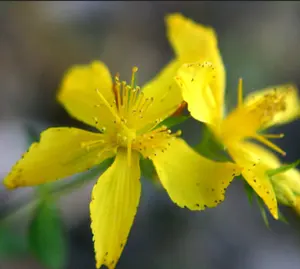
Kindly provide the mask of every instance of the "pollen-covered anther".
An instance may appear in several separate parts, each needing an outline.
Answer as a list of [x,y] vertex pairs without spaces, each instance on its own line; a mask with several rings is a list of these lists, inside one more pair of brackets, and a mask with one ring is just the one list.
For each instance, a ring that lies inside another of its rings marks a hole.
[[262,125],[264,125],[271,121],[277,113],[285,111],[287,107],[286,102],[286,95],[284,94],[279,94],[274,88],[274,91],[270,93],[264,95],[263,99],[257,104],[255,109],[254,110],[260,113],[260,120]]

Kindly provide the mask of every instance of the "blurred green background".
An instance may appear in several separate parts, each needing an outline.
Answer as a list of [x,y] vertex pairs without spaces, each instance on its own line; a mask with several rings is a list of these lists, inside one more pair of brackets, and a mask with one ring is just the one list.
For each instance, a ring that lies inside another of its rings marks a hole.
[[[243,77],[246,92],[277,84],[293,82],[300,87],[300,3],[296,1],[260,2],[219,1],[209,2],[191,2],[187,1],[169,2],[119,2],[115,1],[81,2],[0,2],[0,178],[4,177],[28,146],[28,125],[38,132],[51,126],[84,126],[72,119],[56,101],[56,93],[63,75],[67,68],[74,64],[87,63],[95,59],[103,60],[114,74],[120,72],[121,78],[129,80],[132,66],[139,66],[138,80],[141,85],[152,77],[174,56],[165,34],[164,15],[173,12],[178,12],[199,22],[214,27],[218,35],[220,48],[227,71],[227,92],[226,101],[229,109],[235,105],[238,78]],[[149,181],[143,179],[143,188],[140,206],[127,244],[116,268],[121,269],[228,269],[300,269],[300,222],[292,209],[283,208],[283,212],[289,221],[289,225],[271,220],[270,229],[266,228],[256,205],[250,207],[241,182],[236,181],[228,188],[226,201],[216,208],[198,213],[182,209],[173,204],[165,192]],[[58,253],[66,252],[64,268],[80,269],[95,268],[94,255],[89,215],[90,192],[95,179],[83,187],[61,198],[57,203],[62,218],[67,247]],[[32,214],[30,210],[20,210],[19,215],[7,222],[5,227],[0,219],[0,269],[33,269],[46,268],[32,255],[28,254],[23,237],[27,230]],[[0,185],[0,214],[1,218],[25,204],[33,195],[32,188],[27,188],[10,192]],[[299,158],[300,146],[300,121],[278,128],[287,135],[277,143],[288,152],[284,162],[291,162]],[[200,129],[194,120],[189,120],[182,125],[185,138],[191,143],[197,141]],[[45,239],[45,250],[50,243]],[[52,229],[45,225],[42,229]]]

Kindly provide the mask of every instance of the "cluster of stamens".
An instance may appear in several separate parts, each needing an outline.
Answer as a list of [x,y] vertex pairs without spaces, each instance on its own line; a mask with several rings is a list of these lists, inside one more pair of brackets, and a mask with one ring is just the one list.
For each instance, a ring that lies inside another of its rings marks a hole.
[[[114,119],[111,126],[99,126],[100,122],[97,116],[93,118],[99,130],[103,133],[107,133],[109,142],[116,147],[123,147],[128,149],[128,153],[132,149],[140,151],[145,156],[149,156],[157,150],[164,152],[166,145],[166,140],[176,136],[180,135],[180,131],[171,135],[171,131],[164,126],[159,127],[159,125],[163,119],[154,115],[157,113],[168,115],[168,111],[161,113],[161,111],[157,112],[153,110],[149,113],[149,108],[154,104],[154,98],[146,96],[145,95],[141,88],[135,85],[136,80],[135,75],[137,71],[136,66],[132,71],[131,85],[129,85],[124,81],[121,82],[118,74],[116,74],[112,90],[113,92],[113,98],[108,100],[99,89],[96,89],[96,93],[100,99],[100,104],[96,104],[95,107],[105,106],[110,112]],[[100,144],[99,143],[103,142],[99,140],[83,145],[85,148],[89,149]],[[178,107],[169,109],[171,115]],[[164,100],[164,95],[157,102]],[[113,128],[113,133],[108,129]]]
[[265,94],[260,102],[255,104],[255,108],[253,108],[253,112],[258,113],[259,115],[260,123],[262,127],[267,124],[271,121],[273,120],[275,115],[280,112],[284,112],[286,109],[286,96],[283,94],[279,94],[275,88],[273,92]]
[[181,131],[180,130],[172,134],[170,128],[169,130],[166,126],[162,126],[150,132],[144,134],[138,137],[133,146],[137,150],[141,152],[144,156],[151,157],[152,155],[156,156],[159,152],[163,152],[170,146],[171,140],[177,136],[181,135]]

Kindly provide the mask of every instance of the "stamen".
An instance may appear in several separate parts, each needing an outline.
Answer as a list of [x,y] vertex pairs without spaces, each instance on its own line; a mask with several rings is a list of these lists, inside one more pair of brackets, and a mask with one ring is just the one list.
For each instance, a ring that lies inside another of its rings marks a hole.
[[128,88],[125,81],[122,81],[122,93],[121,102],[121,106],[124,110],[125,106],[126,108],[128,104]]
[[[164,112],[160,112],[159,115],[164,115],[164,118],[157,118],[153,124],[153,122],[149,123],[150,124],[146,126],[144,132],[149,132],[153,130],[166,118],[172,115],[181,105],[182,104],[180,104],[168,109],[167,108]],[[155,116],[152,117],[155,118]]]
[[119,109],[121,105],[121,94],[120,90],[121,91],[120,87],[119,74],[117,74],[115,78],[115,88],[116,94],[117,108]]
[[132,106],[135,102],[136,97],[137,93],[137,89],[135,88],[133,88],[130,93],[129,100],[129,104],[131,104],[131,108]]
[[112,105],[109,104],[109,103],[102,94],[99,89],[96,89],[96,91],[98,95],[102,101],[111,112],[113,115],[113,117],[114,115],[119,122],[120,120],[120,118],[116,112],[113,108]]
[[85,142],[81,142],[81,148],[85,148],[86,150],[90,150],[91,147],[94,147],[100,145],[98,144],[103,144],[105,141],[101,139],[102,140],[97,140]]
[[136,66],[132,68],[132,74],[131,83],[131,87],[133,90],[136,86],[136,74],[138,70],[138,66],[137,68]]
[[240,78],[238,84],[238,107],[242,106],[243,102],[243,82],[242,78]]
[[262,134],[261,136],[265,137],[266,138],[283,138],[284,136],[284,134],[282,133],[278,134]]
[[151,131],[153,132],[146,133],[140,137],[140,139],[134,145],[135,148],[141,152],[144,156],[148,156],[148,157],[154,154],[156,157],[156,154],[163,153],[170,145],[171,140],[177,136],[181,135],[181,131],[180,130],[175,133],[172,134],[170,130],[165,126],[163,126]]
[[144,103],[142,103],[144,100],[144,93],[142,92],[141,91],[137,97],[137,100],[134,106],[133,107],[133,112],[138,111],[140,110],[140,106]]
[[143,115],[147,110],[153,103],[153,100],[155,99],[151,98],[146,98],[142,104],[139,109],[139,111],[140,115],[139,113],[140,118],[143,118]]
[[286,152],[285,152],[279,147],[273,143],[271,142],[263,136],[259,135],[254,136],[255,140],[256,139],[267,146],[271,148],[277,152],[284,156],[286,155]]

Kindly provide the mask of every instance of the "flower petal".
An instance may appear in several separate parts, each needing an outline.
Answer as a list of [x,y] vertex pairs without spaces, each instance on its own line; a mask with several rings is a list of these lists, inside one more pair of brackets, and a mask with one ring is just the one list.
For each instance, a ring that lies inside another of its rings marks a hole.
[[168,38],[176,54],[176,58],[169,63],[158,75],[143,87],[143,91],[146,97],[154,97],[154,102],[149,109],[152,121],[160,118],[164,118],[174,112],[183,100],[180,89],[176,83],[174,83],[174,77],[179,67],[183,64],[189,62],[197,62],[212,61],[216,69],[216,74],[214,94],[216,95],[217,104],[220,106],[219,111],[223,112],[223,103],[225,84],[225,71],[221,56],[218,49],[217,40],[213,29],[196,23],[189,19],[179,14],[175,13],[176,14],[171,14],[166,17],[166,25]]
[[166,140],[166,148],[164,151],[158,150],[151,155],[150,158],[153,162],[161,182],[172,200],[181,207],[186,207],[192,210],[202,210],[206,207],[214,207],[224,200],[224,194],[226,189],[232,180],[234,176],[239,174],[239,169],[237,165],[230,163],[219,163],[205,158],[198,154],[183,140],[178,138]]
[[[217,103],[223,108],[225,86],[226,80],[225,70],[221,55],[219,51],[216,34],[212,28],[204,26],[195,22],[190,19],[186,18],[180,14],[175,14],[168,15],[166,20],[168,31],[168,35],[170,42],[182,64],[189,62],[202,62],[207,61],[213,63],[216,72],[215,89],[213,89]],[[222,108],[219,112],[223,112]]]
[[240,142],[233,147],[227,148],[234,161],[243,169],[242,174],[245,179],[248,183],[254,190],[263,200],[268,208],[275,219],[278,219],[278,209],[276,197],[272,184],[266,172],[271,169],[277,168],[281,164],[277,158],[274,154],[260,146],[249,142]]
[[180,87],[182,92],[183,98],[188,104],[188,109],[193,117],[198,120],[205,123],[212,125],[218,125],[218,124],[222,118],[222,104],[218,102],[218,93],[215,86],[216,79],[216,70],[213,65],[209,62],[205,62],[201,63],[185,64],[178,70],[176,78],[175,79]]
[[127,155],[127,151],[120,151],[111,167],[100,177],[92,192],[92,200],[90,205],[91,221],[91,228],[92,228],[96,258],[96,267],[99,268],[103,263],[110,269],[114,268],[120,256],[129,234],[136,212],[139,201],[141,189],[140,179],[139,156],[137,152],[132,152],[131,163],[131,167],[128,166]]
[[267,127],[278,124],[282,124],[287,123],[300,117],[300,103],[299,99],[298,90],[296,86],[287,84],[288,85],[281,85],[260,90],[249,94],[245,100],[245,106],[250,106],[256,103],[260,103],[267,95],[276,93],[278,101],[282,96],[283,104],[284,108],[273,115],[272,119],[264,126]]
[[[29,149],[15,165],[4,180],[4,184],[10,189],[23,186],[31,186],[53,181],[87,170],[93,166],[114,155],[114,153],[111,149],[107,148],[103,135],[74,128],[50,128],[41,133],[41,138],[39,143],[33,143]],[[84,147],[83,145],[88,143],[92,144],[91,148]]]
[[76,65],[69,69],[63,79],[61,88],[58,94],[58,99],[70,114],[77,119],[99,129],[103,127],[107,128],[113,125],[114,118],[109,109],[103,102],[96,93],[97,88],[110,104],[114,99],[113,86],[110,73],[104,63],[97,61],[95,61],[88,65]]
[[182,95],[180,89],[173,79],[177,71],[181,64],[178,60],[174,60],[167,64],[163,69],[157,76],[146,84],[144,86],[142,89],[145,98],[153,98],[153,102],[151,106],[147,109],[147,114],[143,120],[144,125],[145,125],[158,119],[162,120],[174,113],[177,109],[183,100]]

